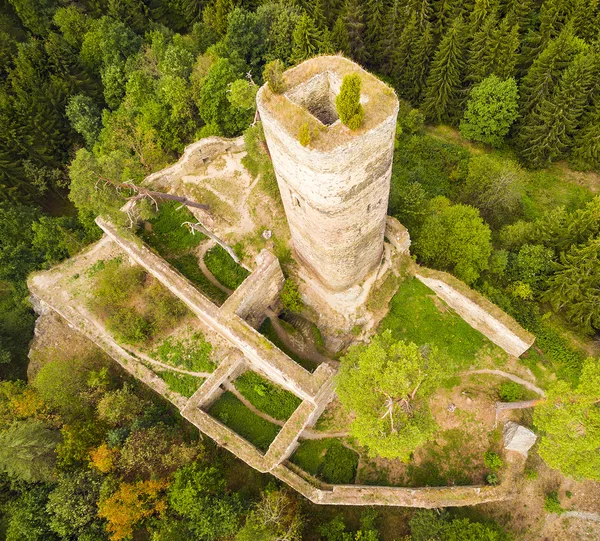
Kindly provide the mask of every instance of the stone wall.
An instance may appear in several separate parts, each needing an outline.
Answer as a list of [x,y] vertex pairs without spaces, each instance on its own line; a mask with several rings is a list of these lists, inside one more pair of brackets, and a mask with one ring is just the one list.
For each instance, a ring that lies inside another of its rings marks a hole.
[[96,222],[110,238],[114,240],[125,253],[157,279],[170,291],[181,300],[207,325],[240,351],[249,364],[266,374],[270,379],[304,399],[314,400],[321,387],[334,371],[328,364],[322,364],[312,374],[291,359],[236,314],[221,312],[219,308],[197,290],[187,279],[141,242],[123,237],[113,224],[98,217]]
[[247,321],[253,328],[258,328],[264,320],[267,309],[277,304],[285,279],[278,260],[271,252],[263,249],[256,258],[256,268],[232,294],[219,309],[222,314],[234,314]]
[[445,272],[420,267],[415,277],[431,289],[452,308],[471,326],[480,332],[490,340],[511,355],[518,357],[528,350],[534,342],[535,337],[523,328],[512,318],[495,305],[454,277]]
[[[393,104],[385,110],[385,118],[371,129],[354,132],[336,122],[337,129],[343,129],[351,135],[349,140],[326,151],[300,145],[296,134],[292,134],[283,126],[281,117],[286,111],[275,111],[263,101],[264,87],[257,94],[257,104],[274,167],[296,254],[302,265],[331,291],[343,291],[359,283],[380,264],[382,253],[391,173],[398,102],[392,92]],[[300,102],[309,112],[311,107],[303,97],[303,87],[308,99],[316,92],[313,79],[324,76],[321,71],[288,91],[295,101],[287,100],[291,110]],[[348,60],[333,58],[324,65],[324,70],[336,73],[340,62],[347,68]],[[378,92],[387,94],[390,90],[381,82],[365,97],[372,101],[376,100]],[[321,59],[313,59],[292,70],[305,69],[307,64],[318,64]],[[352,64],[356,72],[368,75],[359,66]]]

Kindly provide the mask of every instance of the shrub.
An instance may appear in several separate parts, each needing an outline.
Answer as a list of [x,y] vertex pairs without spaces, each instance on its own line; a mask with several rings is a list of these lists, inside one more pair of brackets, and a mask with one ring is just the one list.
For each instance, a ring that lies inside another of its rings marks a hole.
[[524,391],[522,386],[515,382],[509,381],[510,382],[505,382],[499,385],[498,392],[500,399],[504,402],[514,402],[518,401],[523,397]]
[[504,464],[500,456],[496,453],[489,450],[484,453],[484,462],[487,468],[493,471],[499,470]]
[[352,130],[358,129],[362,124],[364,117],[364,111],[360,101],[360,96],[361,80],[359,74],[352,74],[344,76],[339,94],[336,98],[336,109],[341,121]]
[[305,147],[311,143],[312,139],[310,129],[308,123],[304,122],[300,127],[298,131],[298,139],[301,145]]
[[558,495],[557,491],[553,491],[545,495],[545,499],[544,508],[548,513],[562,514],[565,510],[561,505]]
[[516,81],[512,78],[502,81],[495,75],[491,75],[472,89],[464,116],[460,124],[460,131],[463,136],[468,139],[489,144],[493,146],[501,146],[512,125],[519,115],[518,108],[518,91]]
[[286,279],[284,286],[281,292],[281,298],[284,308],[289,311],[299,313],[304,309],[304,304],[300,295],[297,284],[290,279]]
[[285,89],[285,86],[283,78],[283,74],[285,66],[281,60],[277,59],[266,64],[263,71],[263,78],[267,83],[271,91],[277,94],[283,93]]
[[358,456],[356,452],[346,447],[338,441],[334,441],[327,451],[319,472],[320,476],[327,482],[335,484],[348,484],[353,482],[355,477],[358,464]]
[[156,350],[154,354],[158,359],[164,363],[183,368],[190,371],[199,372],[205,371],[212,372],[215,366],[211,358],[212,347],[211,343],[205,340],[203,334],[199,332],[195,332],[189,339],[185,339],[177,340],[172,337],[166,338]]
[[498,484],[499,484],[499,479],[496,473],[491,473],[486,476],[486,482],[490,485],[494,486]]

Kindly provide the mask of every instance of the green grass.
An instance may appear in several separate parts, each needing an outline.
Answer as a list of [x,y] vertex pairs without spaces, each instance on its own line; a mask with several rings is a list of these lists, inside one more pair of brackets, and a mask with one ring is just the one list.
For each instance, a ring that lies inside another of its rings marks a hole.
[[212,372],[216,366],[211,359],[212,345],[205,340],[202,333],[196,332],[189,338],[177,340],[171,337],[166,338],[153,353],[155,357],[163,363],[182,368],[194,372]]
[[207,237],[203,234],[196,232],[192,234],[189,229],[181,224],[189,221],[193,222],[197,221],[188,208],[176,202],[168,202],[160,205],[158,213],[152,218],[149,221],[152,226],[152,231],[142,231],[141,235],[145,242],[162,254],[163,253],[177,254],[185,252],[198,246],[199,243]]
[[246,399],[258,409],[274,418],[285,422],[293,413],[301,403],[300,399],[292,393],[272,383],[254,372],[247,371],[235,380],[234,385]]
[[263,451],[267,451],[270,445],[280,431],[280,427],[269,422],[256,415],[245,406],[231,393],[226,391],[220,397],[209,409],[209,413],[231,429]]
[[359,458],[358,453],[346,447],[337,439],[324,439],[320,440],[303,440],[290,460],[309,473],[329,483],[336,484],[348,484],[353,483],[356,473]]
[[193,283],[197,288],[214,302],[219,305],[223,303],[229,295],[213,284],[204,274],[198,265],[198,259],[192,254],[187,254],[176,258],[167,258],[168,262],[173,265],[176,269]]
[[269,317],[263,323],[259,329],[259,332],[264,336],[284,353],[308,371],[313,372],[319,364],[311,360],[304,358],[289,349],[281,340],[277,334]]
[[549,209],[564,205],[569,211],[582,207],[591,199],[593,194],[585,187],[568,180],[556,165],[547,170],[526,172],[525,178],[524,195],[522,199],[523,211],[523,219],[530,221],[538,218]]
[[245,279],[249,275],[248,271],[236,263],[226,251],[221,246],[217,245],[206,252],[204,259],[205,264],[210,271],[221,284],[230,289],[235,290]]
[[169,388],[173,391],[187,397],[191,397],[202,384],[204,382],[204,378],[168,371],[161,372],[157,372],[157,375],[166,382]]
[[483,335],[471,327],[451,309],[446,312],[440,311],[434,300],[435,294],[418,280],[414,278],[402,283],[390,303],[390,310],[388,314],[383,320],[379,328],[380,332],[390,328],[395,338],[413,342],[419,345],[428,344],[436,347],[455,361],[457,367],[467,367],[474,361],[479,350],[483,347],[491,344]]

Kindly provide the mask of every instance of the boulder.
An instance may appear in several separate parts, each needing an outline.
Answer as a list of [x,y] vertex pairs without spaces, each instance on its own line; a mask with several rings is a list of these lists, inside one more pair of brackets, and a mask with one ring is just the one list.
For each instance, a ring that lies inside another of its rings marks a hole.
[[505,449],[517,452],[526,457],[530,448],[535,444],[537,437],[534,432],[523,426],[509,420],[504,426],[503,437],[504,445]]

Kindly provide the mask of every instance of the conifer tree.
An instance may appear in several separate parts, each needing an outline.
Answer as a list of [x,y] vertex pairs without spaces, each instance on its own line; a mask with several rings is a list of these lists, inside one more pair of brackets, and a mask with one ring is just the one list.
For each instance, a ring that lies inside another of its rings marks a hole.
[[364,32],[365,30],[364,17],[361,0],[347,0],[345,7],[345,15],[344,20],[346,25],[349,42],[349,53],[353,59],[360,63],[367,63],[368,55],[364,40]]
[[434,25],[433,30],[435,35],[438,40],[444,35],[455,17],[457,9],[457,0],[435,0],[433,9]]
[[521,115],[525,121],[528,115],[534,107],[551,96],[561,77],[563,72],[575,57],[586,50],[587,46],[581,39],[574,37],[571,29],[566,28],[558,37],[550,42],[533,64],[521,82],[520,88],[521,102]]
[[505,79],[515,75],[515,69],[518,61],[519,31],[517,24],[510,29],[510,21],[505,17],[498,27],[496,18],[493,14],[483,24],[474,37],[469,48],[469,57],[467,71],[467,81],[477,84],[490,75],[497,75],[500,79]]
[[325,11],[324,0],[316,0],[311,5],[312,9],[310,14],[314,21],[317,28],[322,32],[328,30],[328,23]]
[[575,34],[589,43],[598,38],[600,25],[600,11],[598,11],[598,0],[576,0],[571,17]]
[[332,47],[335,52],[339,52],[340,51],[346,55],[350,55],[350,48],[348,34],[345,22],[341,16],[339,16],[336,21],[330,36]]
[[430,64],[434,49],[434,37],[431,23],[426,22],[421,34],[420,38],[416,43],[412,52],[411,60],[405,71],[405,77],[407,81],[413,81],[410,87],[406,92],[406,97],[411,103],[416,105],[421,101],[423,92],[428,77]]
[[394,52],[397,46],[398,39],[401,33],[399,25],[399,20],[400,0],[392,0],[385,14],[384,18],[383,33],[380,41],[382,62],[380,66],[383,73],[390,75],[393,73],[395,65]]
[[318,54],[321,46],[321,38],[313,20],[308,14],[304,13],[298,22],[293,33],[293,46],[291,58],[293,62],[300,62]]
[[465,26],[462,17],[460,16],[455,19],[442,40],[435,54],[426,86],[423,107],[424,112],[429,118],[438,122],[448,121],[456,116],[460,99],[462,76],[465,63],[464,59],[466,46]]
[[589,241],[583,245],[574,246],[566,253],[562,254],[555,273],[548,281],[549,288],[545,296],[546,300],[550,301],[555,310],[562,310],[570,321],[586,332],[592,333],[600,329],[600,237]]
[[569,162],[572,167],[579,170],[593,170],[600,173],[600,96],[597,95],[595,102],[589,108],[582,118],[581,127],[574,139],[573,146],[573,150]]
[[543,167],[564,156],[565,152],[572,144],[572,139],[584,110],[594,79],[593,59],[591,55],[582,54],[577,57],[565,71],[561,79],[559,87],[549,99],[539,102],[524,124],[519,134],[523,157],[532,167]]
[[497,17],[496,13],[497,9],[496,0],[475,0],[475,6],[469,17],[470,30],[471,34],[477,32],[482,26],[485,23],[490,19],[496,19]]
[[391,74],[393,78],[395,85],[401,97],[408,99],[412,92],[412,86],[416,83],[407,76],[407,72],[414,60],[412,57],[417,43],[421,38],[417,22],[417,15],[415,9],[411,13],[408,21],[398,40],[396,47],[393,52],[393,70]]
[[373,65],[379,66],[382,60],[383,39],[383,28],[384,4],[383,0],[367,0],[366,5],[366,26],[365,39],[370,55],[370,60]]

